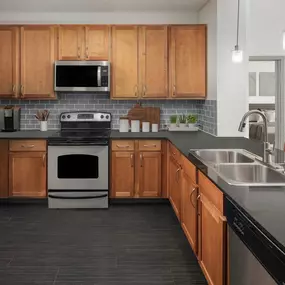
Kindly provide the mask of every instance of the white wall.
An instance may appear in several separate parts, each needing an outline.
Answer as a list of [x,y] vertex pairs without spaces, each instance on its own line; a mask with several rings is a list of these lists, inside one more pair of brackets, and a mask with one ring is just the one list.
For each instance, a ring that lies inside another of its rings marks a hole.
[[248,46],[249,56],[285,56],[285,52],[282,47],[282,33],[285,29],[285,0],[249,0],[249,10],[250,14],[248,26]]
[[33,13],[9,12],[0,12],[0,24],[37,24],[35,23],[44,24],[71,24],[112,24],[193,24],[197,23],[198,17],[196,12],[186,11],[188,12],[165,12],[161,13],[157,12],[145,12],[141,13],[137,12],[121,12],[75,13],[41,13],[37,12]]
[[217,100],[217,1],[212,0],[199,11],[198,16],[198,22],[202,24],[207,24],[207,100]]
[[238,132],[238,128],[241,118],[248,109],[248,68],[246,38],[247,4],[247,0],[241,0],[240,19],[240,46],[243,50],[245,59],[243,63],[237,64],[233,63],[231,59],[231,52],[234,48],[236,41],[237,1],[221,0],[210,0],[208,4],[199,12],[198,17],[199,23],[208,23],[208,99],[217,99],[217,136],[243,136],[246,134]]
[[217,71],[218,75],[217,90],[217,108],[218,136],[244,136],[245,134],[239,132],[238,128],[241,118],[248,109],[248,67],[246,39],[247,8],[247,0],[241,0],[240,9],[240,38],[239,42],[244,54],[244,61],[238,64],[231,61],[231,50],[233,50],[236,40],[236,27],[237,5],[233,5],[233,1],[225,0],[218,0],[217,27]]

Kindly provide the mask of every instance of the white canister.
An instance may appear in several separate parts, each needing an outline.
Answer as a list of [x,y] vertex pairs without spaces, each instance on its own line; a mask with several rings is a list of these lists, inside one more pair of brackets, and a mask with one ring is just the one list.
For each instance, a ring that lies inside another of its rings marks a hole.
[[158,132],[158,124],[152,124],[152,132]]
[[150,122],[143,122],[142,125],[142,131],[145,132],[150,132]]
[[140,121],[138,120],[131,120],[131,132],[140,132]]
[[40,121],[40,131],[47,131],[48,128],[47,121]]
[[121,118],[120,121],[120,126],[119,131],[122,132],[128,132],[129,130],[129,120],[125,118]]

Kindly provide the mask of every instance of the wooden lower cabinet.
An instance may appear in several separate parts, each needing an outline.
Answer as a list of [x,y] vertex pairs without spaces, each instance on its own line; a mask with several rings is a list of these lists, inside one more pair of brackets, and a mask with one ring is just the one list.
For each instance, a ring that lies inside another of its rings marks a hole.
[[46,197],[46,152],[10,152],[9,157],[9,196],[16,197]]
[[[199,187],[200,193],[198,206],[199,218],[199,228],[198,232],[199,238],[199,249],[198,256],[199,262],[207,280],[210,285],[222,285],[226,284],[226,276],[227,272],[226,259],[227,237],[226,228],[227,230],[227,224],[226,219],[223,215],[223,206],[222,202],[223,196],[220,190],[213,185],[203,174],[199,173]],[[216,191],[215,196],[211,195]]]
[[139,197],[161,197],[161,152],[140,152],[140,156],[139,179]]
[[180,164],[171,156],[169,158],[169,199],[172,205],[174,211],[178,219],[180,220],[181,200],[181,171],[182,169]]
[[116,197],[125,198],[133,197],[134,193],[134,184],[135,172],[134,167],[135,163],[134,158],[134,152],[114,151],[112,154],[112,180],[111,184],[112,192],[112,197]]
[[8,191],[9,171],[9,141],[7,140],[0,140],[0,186],[0,198],[7,198],[9,194]]
[[[112,140],[112,158],[111,165],[112,163],[111,186],[111,197],[116,198],[157,198],[161,197],[161,186],[162,182],[161,167],[161,141],[137,140]],[[148,152],[144,149],[150,150]]]
[[182,182],[182,186],[181,209],[181,225],[184,232],[194,252],[197,253],[198,248],[197,237],[198,215],[197,211],[198,205],[197,203],[198,187],[194,181],[190,177],[186,169],[183,169]]

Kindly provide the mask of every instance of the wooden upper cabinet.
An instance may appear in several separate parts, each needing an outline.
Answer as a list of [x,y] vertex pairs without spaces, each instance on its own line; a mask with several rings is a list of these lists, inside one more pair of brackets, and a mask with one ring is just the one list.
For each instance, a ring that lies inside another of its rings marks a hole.
[[161,193],[161,152],[148,151],[150,152],[140,152],[139,155],[140,162],[139,165],[139,197],[160,197]]
[[34,197],[46,197],[46,152],[11,152],[9,155],[9,196]]
[[139,91],[138,72],[138,26],[112,26],[112,63],[112,98],[117,99],[138,98],[140,90]]
[[206,25],[189,25],[187,26],[172,26],[170,33],[171,37],[170,44],[170,89],[170,97],[175,98],[204,98],[206,95]]
[[140,53],[140,69],[141,97],[146,98],[164,98],[168,97],[168,31],[166,26],[146,26],[140,28],[140,43],[139,47]]
[[1,26],[0,29],[0,98],[17,97],[18,91],[19,60],[18,55],[19,57],[19,29],[15,27]]
[[109,56],[109,26],[86,26],[85,29],[85,59],[88,60],[108,60]]
[[83,37],[83,27],[81,26],[76,26],[69,25],[65,26],[60,26],[59,29],[59,41],[58,45],[59,51],[59,59],[62,60],[81,60],[85,57],[85,53],[83,50],[83,43],[82,45]]
[[21,28],[21,80],[20,93],[22,98],[39,99],[50,99],[54,97],[54,62],[56,59],[56,41],[55,28],[47,26],[26,26]]
[[124,198],[133,197],[134,193],[134,185],[135,173],[134,169],[135,165],[135,159],[134,152],[120,151],[112,151],[112,159],[111,190],[111,197]]

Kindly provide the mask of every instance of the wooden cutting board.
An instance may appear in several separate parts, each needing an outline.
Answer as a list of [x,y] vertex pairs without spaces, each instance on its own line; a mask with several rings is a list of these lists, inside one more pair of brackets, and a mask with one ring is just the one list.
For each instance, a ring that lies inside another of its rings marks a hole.
[[156,107],[142,107],[141,105],[137,104],[132,108],[130,109],[128,113],[128,117],[129,121],[134,120],[140,120],[142,126],[142,122],[150,122],[150,124],[156,123],[160,128],[160,108]]

